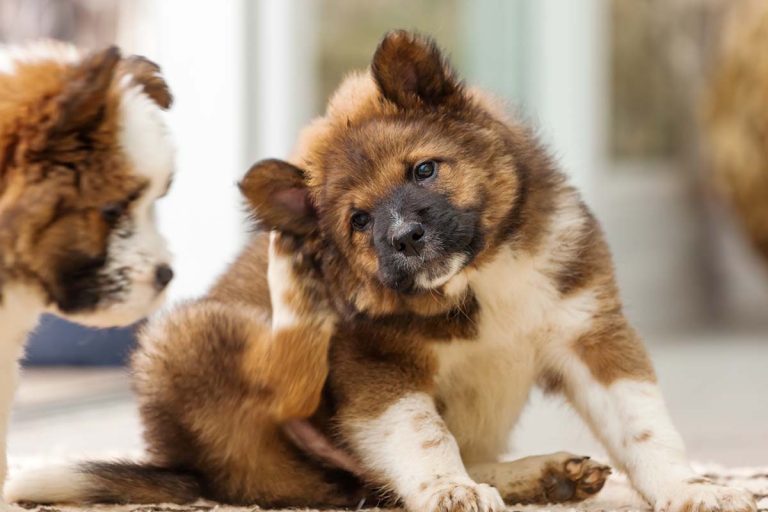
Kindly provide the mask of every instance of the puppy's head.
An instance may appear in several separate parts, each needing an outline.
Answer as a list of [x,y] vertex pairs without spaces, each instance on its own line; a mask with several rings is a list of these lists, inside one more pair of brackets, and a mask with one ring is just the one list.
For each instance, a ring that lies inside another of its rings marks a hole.
[[83,57],[71,47],[54,43],[43,43],[31,47],[7,51],[0,59],[0,181],[0,281],[20,281],[40,288],[51,311],[84,324],[101,326],[129,324],[145,316],[160,303],[164,289],[173,276],[164,240],[157,231],[154,215],[154,202],[167,192],[171,179],[174,152],[160,111],[170,106],[171,97],[156,65],[140,57],[123,58],[115,47]]
[[326,259],[328,272],[358,310],[377,313],[406,309],[431,312],[436,304],[456,299],[466,287],[466,269],[497,250],[520,195],[522,177],[515,158],[517,133],[500,118],[488,101],[463,86],[433,41],[400,31],[388,34],[376,50],[369,73],[349,77],[332,98],[325,116],[312,123],[303,133],[294,159],[304,170],[318,215],[322,236],[330,241],[334,254]]

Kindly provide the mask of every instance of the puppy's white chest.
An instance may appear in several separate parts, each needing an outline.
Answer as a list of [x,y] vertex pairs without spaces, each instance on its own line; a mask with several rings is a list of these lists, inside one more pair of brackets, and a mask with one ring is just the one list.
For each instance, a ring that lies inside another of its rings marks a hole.
[[438,397],[443,406],[443,417],[459,443],[466,462],[493,460],[506,451],[510,433],[519,416],[538,373],[537,362],[542,344],[563,344],[587,322],[590,316],[584,309],[583,299],[563,300],[549,277],[538,269],[538,262],[532,258],[518,258],[503,252],[498,258],[470,277],[470,285],[479,304],[477,322],[478,336],[474,339],[435,344],[439,367],[437,377]]
[[549,284],[541,281],[546,279],[526,266],[516,265],[514,261],[506,258],[490,265],[472,278],[471,285],[479,304],[477,320],[478,336],[473,339],[443,343],[435,346],[439,367],[437,378],[438,397],[443,407],[443,417],[459,443],[465,462],[477,462],[493,460],[506,451],[509,435],[526,401],[536,374],[536,342],[545,324],[547,296]]

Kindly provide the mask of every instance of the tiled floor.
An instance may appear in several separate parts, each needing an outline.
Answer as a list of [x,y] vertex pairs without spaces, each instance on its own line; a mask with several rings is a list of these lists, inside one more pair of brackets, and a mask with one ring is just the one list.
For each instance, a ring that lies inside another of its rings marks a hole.
[[[686,441],[692,458],[701,461],[711,461],[733,466],[768,465],[768,340],[763,336],[739,336],[717,337],[712,335],[674,341],[659,339],[650,344],[670,410]],[[22,380],[11,428],[9,452],[12,458],[39,457],[125,455],[138,452],[141,448],[140,424],[129,389],[129,379],[123,370],[66,370],[27,370]],[[515,455],[560,450],[598,454],[602,451],[579,419],[561,401],[545,398],[536,394],[514,435]]]

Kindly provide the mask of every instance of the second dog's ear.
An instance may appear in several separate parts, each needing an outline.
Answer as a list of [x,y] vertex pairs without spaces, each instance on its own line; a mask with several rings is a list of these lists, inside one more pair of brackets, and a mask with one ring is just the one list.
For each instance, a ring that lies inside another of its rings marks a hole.
[[312,233],[318,227],[316,211],[311,201],[302,170],[287,162],[275,159],[258,161],[249,170],[239,184],[240,191],[245,197],[259,222],[267,229],[274,229],[299,235],[306,235]]
[[118,76],[123,77],[128,77],[132,84],[137,84],[141,86],[143,91],[161,108],[165,110],[169,109],[173,101],[173,97],[167,84],[162,76],[160,67],[155,63],[144,57],[135,55],[123,59],[119,64],[117,71]]
[[403,108],[434,107],[444,105],[458,107],[464,98],[461,84],[434,41],[402,30],[389,32],[380,43],[374,55],[371,67],[372,75],[384,97]]
[[92,54],[86,58],[71,71],[71,76],[64,90],[58,100],[59,112],[51,127],[50,139],[54,141],[59,137],[94,129],[98,126],[100,120],[103,116],[109,90],[116,67],[120,59],[120,52],[117,47],[113,46]]

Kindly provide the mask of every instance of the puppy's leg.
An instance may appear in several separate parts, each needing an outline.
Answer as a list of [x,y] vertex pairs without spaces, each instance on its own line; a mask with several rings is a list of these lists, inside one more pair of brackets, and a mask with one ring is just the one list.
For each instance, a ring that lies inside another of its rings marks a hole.
[[[357,415],[358,419],[349,419],[346,426],[354,450],[374,479],[395,492],[404,502],[408,510],[416,512],[487,512],[504,510],[504,504],[497,490],[487,484],[478,484],[470,478],[462,462],[457,443],[436,411],[432,397],[425,392],[411,391],[402,394],[387,405],[384,410],[370,417],[364,417],[363,411],[344,411],[345,415]],[[367,396],[371,403],[376,403],[377,396]],[[372,382],[384,376],[370,376]]]
[[272,403],[273,418],[278,421],[309,417],[317,409],[328,372],[328,348],[336,318],[326,301],[321,285],[312,275],[309,262],[303,260],[290,236],[272,232],[270,238],[268,271],[267,275],[272,307],[271,336],[257,343],[252,343],[245,360],[247,371],[277,391],[273,395],[280,398]]
[[509,462],[478,464],[467,467],[470,476],[476,481],[492,485],[498,489],[507,504],[549,504],[581,501],[595,494],[601,490],[610,472],[610,468],[591,460],[587,457],[579,456],[564,452],[528,457]]
[[[13,398],[16,388],[18,373],[18,361],[22,351],[21,344],[15,340],[0,340],[0,343],[5,343],[6,345],[0,348],[0,491],[3,489],[7,475],[7,439],[8,425]],[[0,492],[0,511],[5,508],[4,501]]]
[[638,491],[659,511],[687,511],[710,512],[753,511],[757,508],[753,497],[746,491],[713,484],[695,474],[688,462],[682,440],[672,423],[656,381],[652,367],[640,340],[622,317],[617,317],[598,319],[599,326],[582,336],[569,346],[560,348],[557,354],[552,353],[550,361],[555,363],[564,392],[603,443],[616,464],[627,472]]

